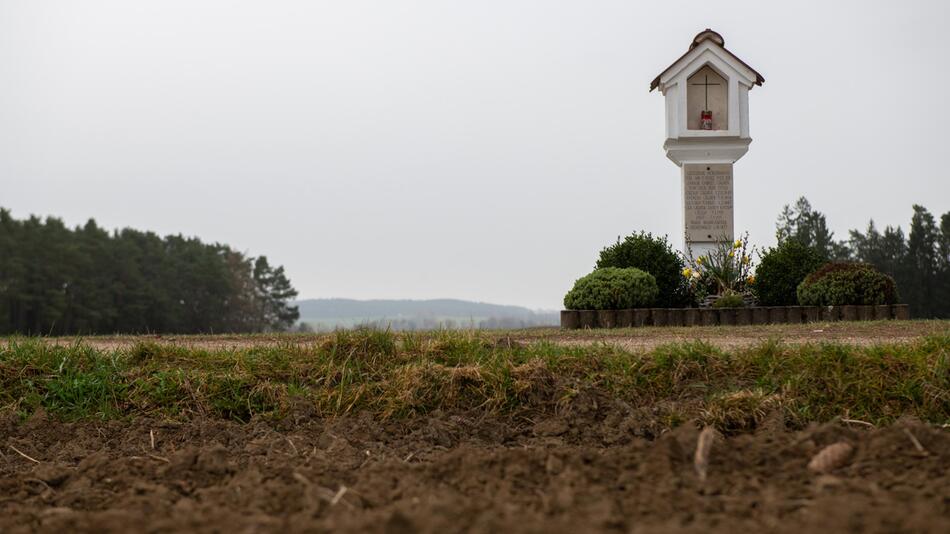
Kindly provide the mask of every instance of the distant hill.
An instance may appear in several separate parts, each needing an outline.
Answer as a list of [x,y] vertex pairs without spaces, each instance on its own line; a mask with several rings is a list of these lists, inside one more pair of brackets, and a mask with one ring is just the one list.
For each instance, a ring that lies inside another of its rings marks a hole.
[[521,328],[535,326],[557,325],[559,320],[556,312],[532,310],[524,307],[493,304],[452,299],[410,300],[359,300],[334,298],[330,299],[305,299],[294,303],[299,309],[301,322],[317,330],[326,330],[336,328],[347,328],[360,325],[372,325],[400,330],[410,330],[440,328]]

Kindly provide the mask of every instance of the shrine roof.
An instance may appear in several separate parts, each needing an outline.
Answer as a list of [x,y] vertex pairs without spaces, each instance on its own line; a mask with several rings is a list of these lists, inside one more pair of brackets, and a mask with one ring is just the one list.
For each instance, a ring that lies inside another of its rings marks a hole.
[[695,49],[699,45],[705,41],[710,41],[736,61],[751,71],[755,76],[755,80],[754,84],[760,86],[765,82],[764,77],[742,60],[730,51],[724,45],[724,38],[718,33],[708,28],[695,36],[688,50],[655,78],[651,83],[650,88],[650,92],[658,87],[660,83],[661,77]]

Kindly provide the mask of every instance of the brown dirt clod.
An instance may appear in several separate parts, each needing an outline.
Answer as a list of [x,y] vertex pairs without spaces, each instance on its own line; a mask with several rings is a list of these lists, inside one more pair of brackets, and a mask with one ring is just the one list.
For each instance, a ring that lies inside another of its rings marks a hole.
[[827,446],[813,456],[808,465],[808,470],[818,473],[826,473],[844,465],[850,458],[855,449],[851,444],[844,442],[838,442]]

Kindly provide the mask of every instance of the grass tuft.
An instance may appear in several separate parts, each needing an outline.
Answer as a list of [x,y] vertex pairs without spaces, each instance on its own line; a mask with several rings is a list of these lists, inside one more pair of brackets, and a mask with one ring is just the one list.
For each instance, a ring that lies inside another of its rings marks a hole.
[[950,334],[934,334],[912,343],[859,346],[837,344],[784,345],[776,339],[745,350],[722,350],[701,341],[668,344],[647,352],[629,352],[607,343],[584,347],[560,345],[546,340],[514,343],[475,331],[395,333],[383,330],[363,329],[319,336],[316,343],[205,350],[152,342],[115,350],[97,350],[81,343],[65,346],[37,339],[12,338],[0,345],[0,408],[27,414],[40,407],[63,419],[117,418],[143,415],[179,419],[205,415],[246,422],[256,417],[280,419],[302,405],[317,416],[333,417],[361,411],[385,418],[402,418],[438,410],[483,412],[497,415],[564,410],[588,391],[660,414],[663,425],[672,426],[696,418],[725,432],[743,432],[757,427],[768,414],[778,411],[793,426],[845,416],[882,425],[906,414],[937,424],[950,424]]

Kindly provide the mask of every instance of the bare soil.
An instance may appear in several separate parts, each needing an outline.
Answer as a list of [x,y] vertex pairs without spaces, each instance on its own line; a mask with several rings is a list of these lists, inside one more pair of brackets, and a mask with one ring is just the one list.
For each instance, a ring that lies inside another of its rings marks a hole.
[[[66,423],[37,414],[22,423],[11,415],[0,421],[0,532],[368,532],[391,533],[418,532],[758,532],[950,532],[950,431],[907,420],[879,429],[839,421],[792,432],[776,414],[753,433],[717,439],[711,449],[707,480],[701,481],[693,467],[699,429],[690,423],[656,437],[650,416],[599,396],[584,393],[558,415],[481,419],[473,415],[437,413],[409,420],[383,421],[360,414],[328,422],[300,412],[282,422],[253,421],[247,425],[206,418],[177,423],[150,420]],[[846,463],[827,474],[814,474],[805,467],[822,447],[844,440],[856,449]]]

